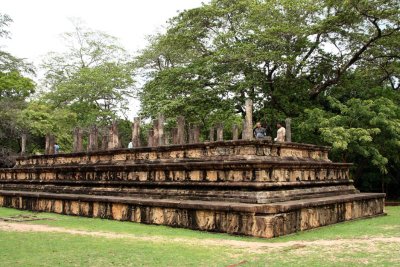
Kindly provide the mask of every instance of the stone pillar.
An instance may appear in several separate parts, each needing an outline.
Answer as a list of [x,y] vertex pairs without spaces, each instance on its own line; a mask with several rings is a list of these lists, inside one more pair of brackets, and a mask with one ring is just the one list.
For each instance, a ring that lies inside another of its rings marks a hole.
[[109,129],[108,149],[115,149],[120,147],[119,135],[118,130],[118,126],[117,122],[113,122]]
[[49,154],[49,136],[48,133],[45,137],[45,150],[44,152],[46,155]]
[[173,128],[172,131],[172,143],[174,144],[178,144],[178,128]]
[[246,113],[245,120],[245,126],[243,134],[243,139],[248,140],[254,139],[253,138],[253,101],[250,99],[246,99],[245,104],[245,109]]
[[177,119],[177,143],[180,144],[184,144],[186,143],[185,128],[185,118],[182,116],[178,116]]
[[154,141],[154,131],[153,129],[149,129],[148,132],[148,147],[152,147],[155,146]]
[[195,124],[192,129],[192,142],[195,143],[199,143],[200,141],[200,126],[196,124]]
[[165,144],[164,129],[164,125],[165,119],[163,115],[161,114],[159,114],[158,117],[158,126],[157,124],[158,130],[158,141],[157,141],[159,146],[161,146]]
[[217,137],[217,141],[223,141],[223,123],[217,123],[216,126]]
[[153,137],[152,146],[158,146],[159,138],[159,127],[158,129],[159,124],[159,120],[158,119],[154,119],[156,120],[153,120]]
[[209,141],[212,142],[216,139],[214,139],[215,130],[213,126],[210,127],[209,136]]
[[54,148],[56,140],[55,141],[55,136],[51,134],[50,136],[49,143],[49,154],[54,154],[55,152],[55,148]]
[[288,142],[292,142],[291,135],[291,118],[286,118],[285,122],[286,134],[286,141]]
[[164,144],[166,145],[170,145],[170,133],[169,132],[165,132],[164,137]]
[[193,129],[190,127],[189,126],[188,133],[188,143],[191,144],[193,143]]
[[27,136],[24,132],[21,136],[21,155],[24,155],[26,152],[26,146]]
[[87,151],[97,151],[98,149],[98,130],[96,126],[93,126],[90,128],[88,142]]
[[108,148],[108,134],[106,130],[104,130],[102,136],[101,145],[101,149],[103,150],[107,150]]
[[45,154],[54,154],[54,151],[55,139],[54,135],[50,134],[47,134],[46,137],[45,150]]
[[232,127],[232,140],[238,140],[239,134],[239,128],[237,124],[234,124]]
[[242,120],[242,130],[243,128],[242,133],[241,139],[244,140],[246,139],[245,134],[246,136],[246,121],[244,120]]
[[73,152],[82,152],[83,150],[83,141],[82,143],[83,135],[83,131],[78,127],[77,126],[74,130],[73,143]]
[[132,141],[133,147],[137,147],[141,146],[140,137],[140,119],[139,117],[135,117],[134,120],[132,127]]

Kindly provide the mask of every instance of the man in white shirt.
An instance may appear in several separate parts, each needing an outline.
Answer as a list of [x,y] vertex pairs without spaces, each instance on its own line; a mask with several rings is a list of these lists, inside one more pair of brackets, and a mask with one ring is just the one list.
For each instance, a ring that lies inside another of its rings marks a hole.
[[284,127],[280,124],[282,123],[277,123],[277,128],[278,128],[277,132],[277,136],[274,140],[274,141],[281,142],[285,142],[286,135],[286,131]]
[[128,145],[129,150],[130,149],[133,148],[133,144],[131,140]]

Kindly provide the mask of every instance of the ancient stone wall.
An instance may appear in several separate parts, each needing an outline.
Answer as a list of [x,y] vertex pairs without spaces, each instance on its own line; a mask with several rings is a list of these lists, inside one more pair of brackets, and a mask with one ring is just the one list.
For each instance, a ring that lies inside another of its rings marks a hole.
[[366,196],[357,198],[338,198],[327,201],[315,200],[311,203],[302,203],[302,207],[294,207],[287,203],[264,205],[253,205],[245,204],[229,206],[211,203],[207,205],[193,201],[191,202],[176,203],[172,201],[156,202],[122,198],[116,198],[100,199],[95,197],[63,196],[52,196],[48,194],[21,194],[17,192],[12,193],[0,191],[0,206],[30,210],[52,212],[61,214],[127,221],[150,224],[155,224],[209,231],[222,232],[268,238],[280,236],[331,224],[361,218],[375,216],[383,214],[383,193],[380,198]]
[[[348,220],[384,214],[383,208],[384,194],[362,194],[354,186],[349,173],[350,164],[334,163],[328,159],[329,148],[295,143],[274,143],[267,140],[246,140],[193,143],[197,134],[192,125],[189,141],[193,144],[162,145],[165,138],[161,137],[160,122],[156,120],[157,131],[149,139],[155,146],[64,154],[21,157],[15,167],[10,169],[0,169],[0,206],[65,214],[166,225],[201,230],[214,231],[263,237],[273,237]],[[181,127],[175,136],[175,141],[186,142],[182,135],[185,128]],[[218,125],[218,140],[222,135],[222,125]]]

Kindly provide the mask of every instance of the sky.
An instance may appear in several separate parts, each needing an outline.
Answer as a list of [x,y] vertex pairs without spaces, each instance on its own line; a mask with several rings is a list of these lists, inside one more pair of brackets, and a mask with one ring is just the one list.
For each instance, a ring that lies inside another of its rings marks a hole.
[[[8,29],[11,33],[11,39],[1,41],[0,45],[5,50],[16,56],[38,65],[45,54],[51,51],[62,51],[62,45],[60,34],[72,30],[71,18],[78,18],[83,20],[89,28],[103,31],[118,38],[125,49],[133,54],[146,46],[146,36],[150,35],[163,30],[168,19],[174,17],[180,11],[200,6],[205,0],[116,0],[109,1],[98,0],[1,0],[0,13],[8,14],[14,21]],[[140,104],[135,99],[131,104],[129,117],[134,116],[137,112]]]

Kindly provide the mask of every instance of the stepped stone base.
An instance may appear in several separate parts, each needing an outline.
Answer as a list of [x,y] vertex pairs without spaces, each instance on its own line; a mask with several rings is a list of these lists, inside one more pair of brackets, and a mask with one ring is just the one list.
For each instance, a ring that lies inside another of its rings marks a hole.
[[170,199],[166,200],[156,199],[147,199],[123,197],[67,194],[37,193],[22,191],[0,191],[0,206],[35,211],[52,212],[61,214],[100,218],[151,224],[165,225],[192,229],[269,238],[280,236],[345,221],[376,216],[384,214],[384,194],[355,194],[280,202],[271,204],[259,205],[239,203],[198,201],[189,200],[183,201]]
[[266,140],[241,140],[165,146],[65,154],[32,156],[19,158],[14,168],[0,170],[0,206],[37,211],[55,212],[61,214],[102,218],[168,226],[269,238],[354,219],[384,215],[384,194],[362,194],[354,187],[349,170],[351,164],[331,162],[328,157],[329,148],[297,143],[276,143]]

